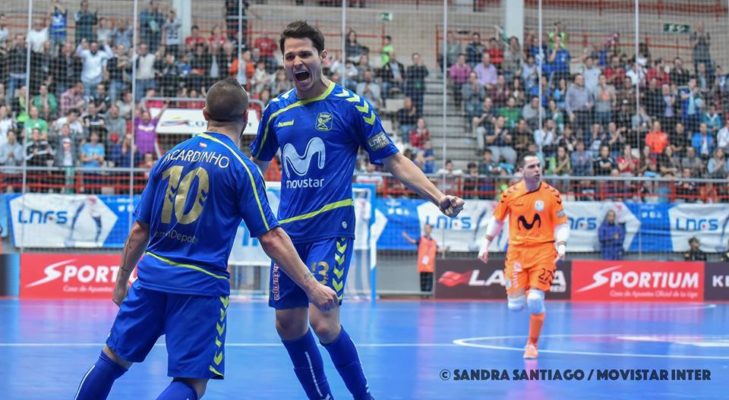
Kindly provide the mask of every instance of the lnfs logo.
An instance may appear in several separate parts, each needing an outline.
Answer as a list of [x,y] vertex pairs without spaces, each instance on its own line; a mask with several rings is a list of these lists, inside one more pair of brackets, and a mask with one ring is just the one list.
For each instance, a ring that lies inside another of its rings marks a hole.
[[[313,137],[307,144],[303,155],[300,155],[292,143],[287,143],[282,150],[282,161],[286,178],[286,186],[288,189],[311,188],[318,188],[323,186],[324,178],[318,179],[314,179],[306,177],[309,173],[313,159],[317,159],[316,167],[320,170],[324,168],[326,160],[326,152],[325,145],[322,139],[318,137]],[[295,175],[302,178],[296,180]]]

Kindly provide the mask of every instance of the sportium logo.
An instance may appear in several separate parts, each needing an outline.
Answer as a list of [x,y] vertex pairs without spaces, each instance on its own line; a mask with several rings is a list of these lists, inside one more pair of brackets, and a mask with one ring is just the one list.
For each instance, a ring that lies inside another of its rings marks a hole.
[[574,285],[575,289],[573,299],[578,300],[604,300],[613,299],[636,300],[669,300],[678,301],[683,300],[690,301],[701,300],[703,292],[703,273],[701,263],[669,262],[660,263],[650,262],[624,262],[618,265],[601,262],[575,261],[573,268]]
[[[289,143],[285,145],[282,151],[282,161],[286,179],[286,188],[291,189],[314,188],[322,187],[324,182],[324,178],[316,179],[306,177],[309,173],[312,167],[318,168],[320,170],[324,168],[326,160],[326,152],[325,145],[322,139],[317,136],[309,140],[303,155],[300,155],[293,144]],[[312,165],[313,160],[316,159],[316,164]]]
[[28,298],[91,298],[95,297],[108,298],[112,291],[119,272],[118,256],[110,255],[70,255],[72,256],[36,254],[32,255],[24,255],[21,260],[25,272],[21,277],[21,297]]

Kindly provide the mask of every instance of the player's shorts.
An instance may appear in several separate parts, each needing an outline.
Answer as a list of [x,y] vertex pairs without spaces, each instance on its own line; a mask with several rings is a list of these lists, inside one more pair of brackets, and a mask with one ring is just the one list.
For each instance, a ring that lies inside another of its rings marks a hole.
[[175,378],[214,379],[224,379],[224,343],[225,343],[228,297],[204,296],[169,293],[143,288],[137,280],[131,287],[127,297],[122,303],[106,343],[122,359],[132,362],[142,362],[150,351],[160,336],[164,334],[168,356],[168,376]]
[[556,268],[555,260],[557,256],[557,252],[553,243],[530,246],[513,246],[508,249],[506,259],[504,271],[505,275],[507,294],[527,290],[533,288],[548,292],[551,286]]
[[[353,252],[354,240],[350,238],[331,238],[308,243],[295,244],[298,254],[318,281],[333,289],[337,294],[341,305],[350,263]],[[308,307],[309,301],[304,291],[294,283],[276,263],[272,261],[270,277],[270,284],[269,305],[276,309],[287,309],[303,307]]]

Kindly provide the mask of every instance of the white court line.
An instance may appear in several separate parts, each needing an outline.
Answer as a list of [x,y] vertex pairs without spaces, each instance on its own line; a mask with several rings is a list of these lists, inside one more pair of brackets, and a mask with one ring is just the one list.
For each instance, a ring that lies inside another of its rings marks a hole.
[[[13,348],[47,348],[70,347],[74,348],[91,347],[100,347],[105,345],[105,343],[95,343],[81,342],[77,343],[69,342],[65,343],[61,342],[51,343],[8,343],[0,343],[0,348],[4,347]],[[363,343],[357,343],[357,347],[379,348],[414,347],[459,347],[454,343]],[[251,343],[241,342],[239,343],[225,343],[226,348],[233,347],[245,348],[250,347],[282,347],[283,343]],[[164,347],[165,343],[157,343],[154,347]]]
[[[539,353],[545,353],[571,355],[604,356],[615,357],[655,358],[682,359],[729,360],[729,356],[706,356],[658,354],[624,353],[601,352],[539,349]],[[484,344],[470,342],[477,341],[491,341],[509,339],[526,339],[528,336],[520,335],[510,335],[508,336],[492,336],[456,339],[453,343],[460,346],[485,349],[524,352],[524,347],[518,347]],[[637,334],[616,333],[618,334],[565,334],[543,335],[539,338],[556,338],[605,337],[612,338],[630,336],[641,336]]]

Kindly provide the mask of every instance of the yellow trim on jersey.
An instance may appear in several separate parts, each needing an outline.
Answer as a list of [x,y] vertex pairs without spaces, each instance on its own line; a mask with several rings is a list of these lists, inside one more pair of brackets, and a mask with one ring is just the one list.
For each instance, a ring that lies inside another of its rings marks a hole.
[[211,365],[210,367],[209,365],[209,370],[215,374],[221,377],[225,376],[224,375],[218,371]]
[[[345,98],[349,102],[355,103],[355,107],[362,115],[363,119],[366,123],[370,125],[374,125],[376,117],[374,110],[370,110],[369,103],[365,100],[360,98],[357,94],[353,93],[346,89],[342,90],[344,91],[334,96]],[[359,104],[362,99],[362,105],[360,106]]]
[[328,204],[317,210],[282,220],[279,221],[279,223],[283,224],[301,220],[311,218],[316,216],[327,211],[339,208],[353,205],[353,199],[347,199]]
[[218,279],[227,280],[228,277],[215,274],[200,267],[191,264],[177,263],[175,262],[155,254],[149,251],[147,251],[144,253],[170,265],[180,267],[191,269],[208,275]]
[[229,146],[225,143],[216,138],[202,132],[199,136],[200,137],[210,140],[222,145],[228,149],[240,162],[246,171],[249,177],[250,183],[251,183],[255,199],[265,227],[266,231],[270,230],[265,214],[262,208],[262,203],[261,203],[252,173],[241,157]]
[[293,108],[299,107],[310,103],[322,100],[329,96],[335,87],[335,83],[331,81],[328,87],[321,95],[314,98],[301,100],[295,102],[271,114],[266,122],[264,130],[264,134],[262,139],[259,145],[259,149],[257,153],[254,157],[257,158],[259,157],[262,150],[266,141],[269,129],[271,122],[274,118],[282,113],[287,111]]

